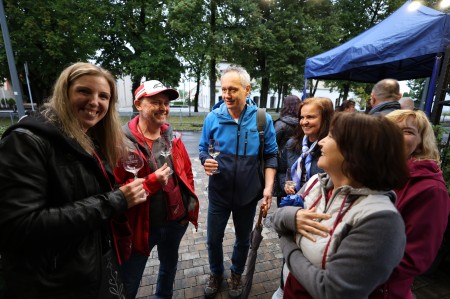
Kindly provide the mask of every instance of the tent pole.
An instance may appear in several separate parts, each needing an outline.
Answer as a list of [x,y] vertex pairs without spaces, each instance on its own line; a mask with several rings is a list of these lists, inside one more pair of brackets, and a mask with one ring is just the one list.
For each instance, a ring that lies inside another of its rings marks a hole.
[[431,115],[431,110],[436,87],[436,82],[442,59],[442,55],[437,55],[439,56],[436,56],[432,74],[430,81],[428,90],[427,94],[427,98],[424,111],[429,118]]
[[302,101],[306,99],[307,83],[307,79],[305,75],[304,80],[304,85],[303,90]]

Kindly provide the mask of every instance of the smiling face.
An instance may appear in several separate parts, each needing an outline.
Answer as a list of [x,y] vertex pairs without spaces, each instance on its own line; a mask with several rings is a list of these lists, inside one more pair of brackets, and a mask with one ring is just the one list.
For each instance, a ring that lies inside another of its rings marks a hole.
[[246,103],[246,98],[250,91],[250,85],[246,86],[247,87],[242,86],[241,78],[237,72],[228,72],[223,75],[221,79],[222,97],[228,109],[232,111],[237,114],[242,111]]
[[150,125],[160,127],[166,122],[170,111],[169,97],[165,93],[161,93],[148,97],[144,97],[139,100],[135,100],[135,105],[137,109],[140,113],[140,120],[145,120],[149,126]]
[[317,165],[319,167],[329,174],[336,176],[336,175],[340,176],[344,173],[342,171],[342,167],[344,160],[344,158],[336,142],[330,134],[322,139],[318,143],[321,148],[321,155],[318,160]]
[[71,83],[68,92],[69,100],[76,117],[78,120],[84,132],[97,124],[106,114],[110,105],[111,93],[110,86],[105,78],[100,76],[86,75],[78,78]]
[[415,124],[412,115],[400,122],[397,122],[397,124],[401,129],[403,133],[405,148],[405,153],[408,158],[412,156],[420,151],[419,147],[422,142],[421,134]]
[[318,137],[321,126],[322,121],[322,117],[321,112],[318,106],[313,104],[306,104],[301,108],[300,119],[299,123],[305,135],[308,136],[309,141],[312,142],[316,141]]

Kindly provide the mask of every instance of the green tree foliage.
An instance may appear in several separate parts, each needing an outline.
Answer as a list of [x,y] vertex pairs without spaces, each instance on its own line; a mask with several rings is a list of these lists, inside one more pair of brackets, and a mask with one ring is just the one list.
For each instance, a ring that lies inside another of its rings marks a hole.
[[307,58],[322,52],[330,47],[337,45],[340,39],[340,34],[335,14],[333,12],[333,4],[329,1],[305,1],[287,0],[278,2],[273,11],[273,18],[269,23],[271,31],[276,39],[270,58],[271,74],[274,89],[278,89],[283,95],[287,95],[292,88],[302,89],[303,85],[304,64]]
[[[391,14],[403,4],[404,0],[339,0],[335,1],[334,10],[337,20],[337,27],[341,30],[339,44],[342,44],[355,37],[361,33],[379,23]],[[347,99],[348,91],[352,91],[363,99],[365,99],[370,95],[370,91],[373,84],[345,81],[327,80],[326,85],[332,90],[338,90],[340,94],[337,104],[341,103],[343,100]],[[359,104],[363,107],[363,103]],[[331,47],[325,50],[333,48]]]
[[210,54],[209,39],[209,21],[206,12],[208,7],[203,0],[175,0],[169,2],[169,17],[168,15],[170,29],[176,43],[176,50],[177,54],[184,63],[186,73],[188,78],[194,78],[197,84],[194,99],[194,111],[198,113],[198,100],[201,82],[201,78],[207,75]]
[[103,66],[117,74],[126,74],[132,77],[133,91],[139,86],[142,76],[148,80],[156,79],[168,86],[177,86],[183,69],[181,64],[175,54],[175,42],[171,35],[167,19],[168,7],[165,1],[149,0],[117,0],[111,2],[106,11],[106,17],[102,20],[101,29],[99,35],[102,41],[95,59]]
[[[79,61],[86,61],[94,56],[98,43],[96,20],[102,16],[101,1],[90,0],[68,1],[63,0],[41,1],[25,0],[19,1],[3,0],[6,14],[11,43],[15,58],[16,66],[22,84],[26,84],[23,63],[28,62],[30,83],[34,101],[41,103],[51,92],[52,85],[61,71],[71,63]],[[10,78],[6,56],[3,45],[3,39],[0,39],[0,78]]]
[[[279,92],[279,96],[288,94],[293,88],[302,90],[305,58],[319,54],[347,41],[381,21],[403,4],[404,0],[177,0],[84,0],[72,1],[58,0],[46,1],[16,0],[4,0],[11,39],[20,79],[25,83],[23,64],[28,61],[33,98],[39,103],[50,94],[52,85],[59,73],[71,62],[93,60],[117,75],[132,75],[134,91],[142,77],[157,79],[170,86],[177,86],[182,72],[196,79],[198,87],[201,79],[208,75],[210,82],[211,105],[215,102],[217,70],[216,65],[222,61],[243,65],[257,81],[261,91],[261,106],[266,106],[269,88]],[[328,81],[328,86],[339,90],[344,100],[347,91],[353,91],[365,98],[370,91],[370,87],[350,82]],[[8,79],[9,73],[4,48],[0,39],[0,76]],[[426,2],[434,5],[435,0]],[[197,97],[194,104],[197,110]]]
[[425,79],[416,79],[412,80],[408,80],[407,85],[410,89],[410,93],[409,91],[408,95],[404,95],[404,96],[408,96],[413,98],[417,100],[421,100],[424,92],[425,84]]
[[[219,38],[220,50],[220,54],[223,59],[228,62],[241,65],[247,69],[252,78],[256,78],[265,80],[265,73],[261,71],[262,65],[264,68],[265,53],[270,45],[271,33],[266,30],[265,22],[267,17],[263,14],[263,10],[260,7],[261,1],[245,0],[222,0],[217,2],[217,35]],[[262,87],[261,94],[265,92]]]
[[249,72],[252,78],[257,78],[261,81],[260,102],[261,107],[265,107],[269,88],[270,71],[268,69],[267,58],[274,44],[274,38],[272,32],[268,29],[267,25],[271,17],[270,6],[270,1],[259,0],[259,1],[240,0],[238,1],[228,0],[223,3],[223,10],[233,12],[227,16],[223,13],[224,20],[223,29],[225,36],[224,56],[226,60],[244,66]]

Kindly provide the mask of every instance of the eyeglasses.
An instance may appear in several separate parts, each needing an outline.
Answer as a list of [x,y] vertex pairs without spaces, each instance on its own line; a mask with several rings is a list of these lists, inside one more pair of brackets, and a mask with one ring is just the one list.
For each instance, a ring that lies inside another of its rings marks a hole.
[[223,94],[227,93],[232,95],[233,94],[234,94],[239,91],[239,88],[231,87],[229,88],[222,88],[221,91],[222,89],[222,94]]

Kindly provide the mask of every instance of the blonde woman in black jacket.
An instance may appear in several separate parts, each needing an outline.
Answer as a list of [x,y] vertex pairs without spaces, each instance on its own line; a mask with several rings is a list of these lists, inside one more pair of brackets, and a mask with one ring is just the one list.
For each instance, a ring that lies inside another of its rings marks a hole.
[[124,298],[123,287],[113,266],[117,262],[109,230],[109,219],[142,201],[141,196],[144,192],[141,178],[116,190],[111,166],[116,164],[124,147],[120,124],[115,106],[117,98],[115,80],[108,71],[88,63],[76,63],[65,69],[56,82],[53,95],[41,111],[35,115],[26,117],[5,132],[0,142],[0,252],[6,281],[6,298]]

